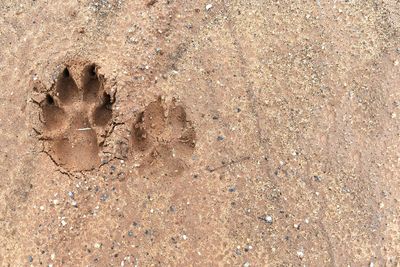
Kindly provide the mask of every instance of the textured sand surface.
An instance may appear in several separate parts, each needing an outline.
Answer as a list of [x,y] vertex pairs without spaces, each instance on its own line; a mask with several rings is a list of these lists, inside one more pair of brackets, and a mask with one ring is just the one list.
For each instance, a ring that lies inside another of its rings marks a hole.
[[139,1],[117,0],[40,0],[20,1],[2,0],[0,7],[0,266],[400,266],[400,12],[400,3],[395,0],[371,1],[274,1],[270,0],[196,1],[157,0]]

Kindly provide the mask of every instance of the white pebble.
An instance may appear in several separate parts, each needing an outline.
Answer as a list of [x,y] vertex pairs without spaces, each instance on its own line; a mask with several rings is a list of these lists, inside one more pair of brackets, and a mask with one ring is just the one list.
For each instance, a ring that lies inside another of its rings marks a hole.
[[207,4],[205,8],[206,8],[207,12],[209,10],[214,6],[211,4]]
[[297,255],[299,258],[303,258],[304,257],[304,253],[301,249],[300,251],[297,251]]

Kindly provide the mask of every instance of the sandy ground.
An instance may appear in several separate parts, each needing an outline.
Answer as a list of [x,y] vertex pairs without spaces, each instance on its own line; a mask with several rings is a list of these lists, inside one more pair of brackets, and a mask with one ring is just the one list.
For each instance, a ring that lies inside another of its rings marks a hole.
[[0,104],[0,266],[400,266],[400,123],[400,3],[395,0],[300,1],[244,0],[221,1],[167,0],[132,1],[122,0],[2,0],[0,7]]

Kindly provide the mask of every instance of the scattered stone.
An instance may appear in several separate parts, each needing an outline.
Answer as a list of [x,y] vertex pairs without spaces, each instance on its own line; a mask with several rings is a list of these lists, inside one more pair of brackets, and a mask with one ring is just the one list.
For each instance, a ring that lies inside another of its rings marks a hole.
[[69,193],[68,191],[68,195],[70,198],[74,198],[74,192],[70,191]]
[[133,236],[133,232],[132,231],[128,231],[128,236],[131,236],[129,237]]
[[297,251],[297,253],[296,253],[299,258],[303,258],[304,257],[304,253],[302,248],[301,250]]
[[207,4],[205,8],[206,10],[207,11],[208,11],[214,6],[211,4]]
[[102,247],[102,243],[95,243],[94,246],[97,250],[98,249]]
[[110,168],[110,174],[113,174],[116,169],[117,168],[113,165],[111,165]]
[[230,192],[235,192],[236,190],[236,188],[232,186],[233,187],[231,187],[227,190]]
[[28,260],[29,262],[33,262],[33,257],[32,256],[28,256]]
[[100,196],[100,200],[104,202],[108,199],[109,196],[107,194],[103,194]]
[[268,215],[267,215],[263,217],[259,217],[259,219],[269,224],[272,224],[273,223],[273,219],[272,216]]
[[71,204],[73,207],[77,207],[78,206],[76,201],[75,200],[71,202]]
[[219,141],[223,141],[224,139],[224,137],[222,136],[218,136],[217,139]]
[[314,175],[314,180],[318,182],[322,181],[322,177],[317,175]]
[[247,245],[244,247],[244,251],[246,252],[250,251],[253,247],[251,245]]
[[185,235],[183,235],[182,238],[183,240],[187,240],[189,238]]
[[243,265],[243,267],[250,267],[250,263],[249,262],[245,262]]
[[155,50],[157,54],[162,54],[162,49],[160,48],[156,48]]

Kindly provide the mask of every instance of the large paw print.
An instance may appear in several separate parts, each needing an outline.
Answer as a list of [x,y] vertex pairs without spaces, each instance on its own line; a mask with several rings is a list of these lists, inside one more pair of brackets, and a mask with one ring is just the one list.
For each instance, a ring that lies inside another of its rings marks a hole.
[[60,74],[55,84],[48,92],[44,100],[40,102],[41,112],[40,117],[43,124],[43,134],[48,145],[46,149],[51,158],[59,165],[69,170],[79,171],[92,169],[100,165],[100,156],[99,158],[100,146],[98,140],[99,132],[100,134],[112,119],[112,100],[110,95],[104,91],[104,80],[103,76],[98,74],[97,66],[94,63],[83,67],[83,74],[77,79],[74,78],[68,66]]
[[161,173],[165,175],[178,175],[184,170],[186,165],[185,161],[194,151],[196,139],[196,134],[191,122],[187,118],[185,110],[182,105],[178,105],[174,99],[167,109],[166,105],[162,98],[159,99],[147,105],[144,109],[138,116],[132,128],[131,142],[134,153],[141,158],[140,168],[145,171],[149,171],[153,173]]

